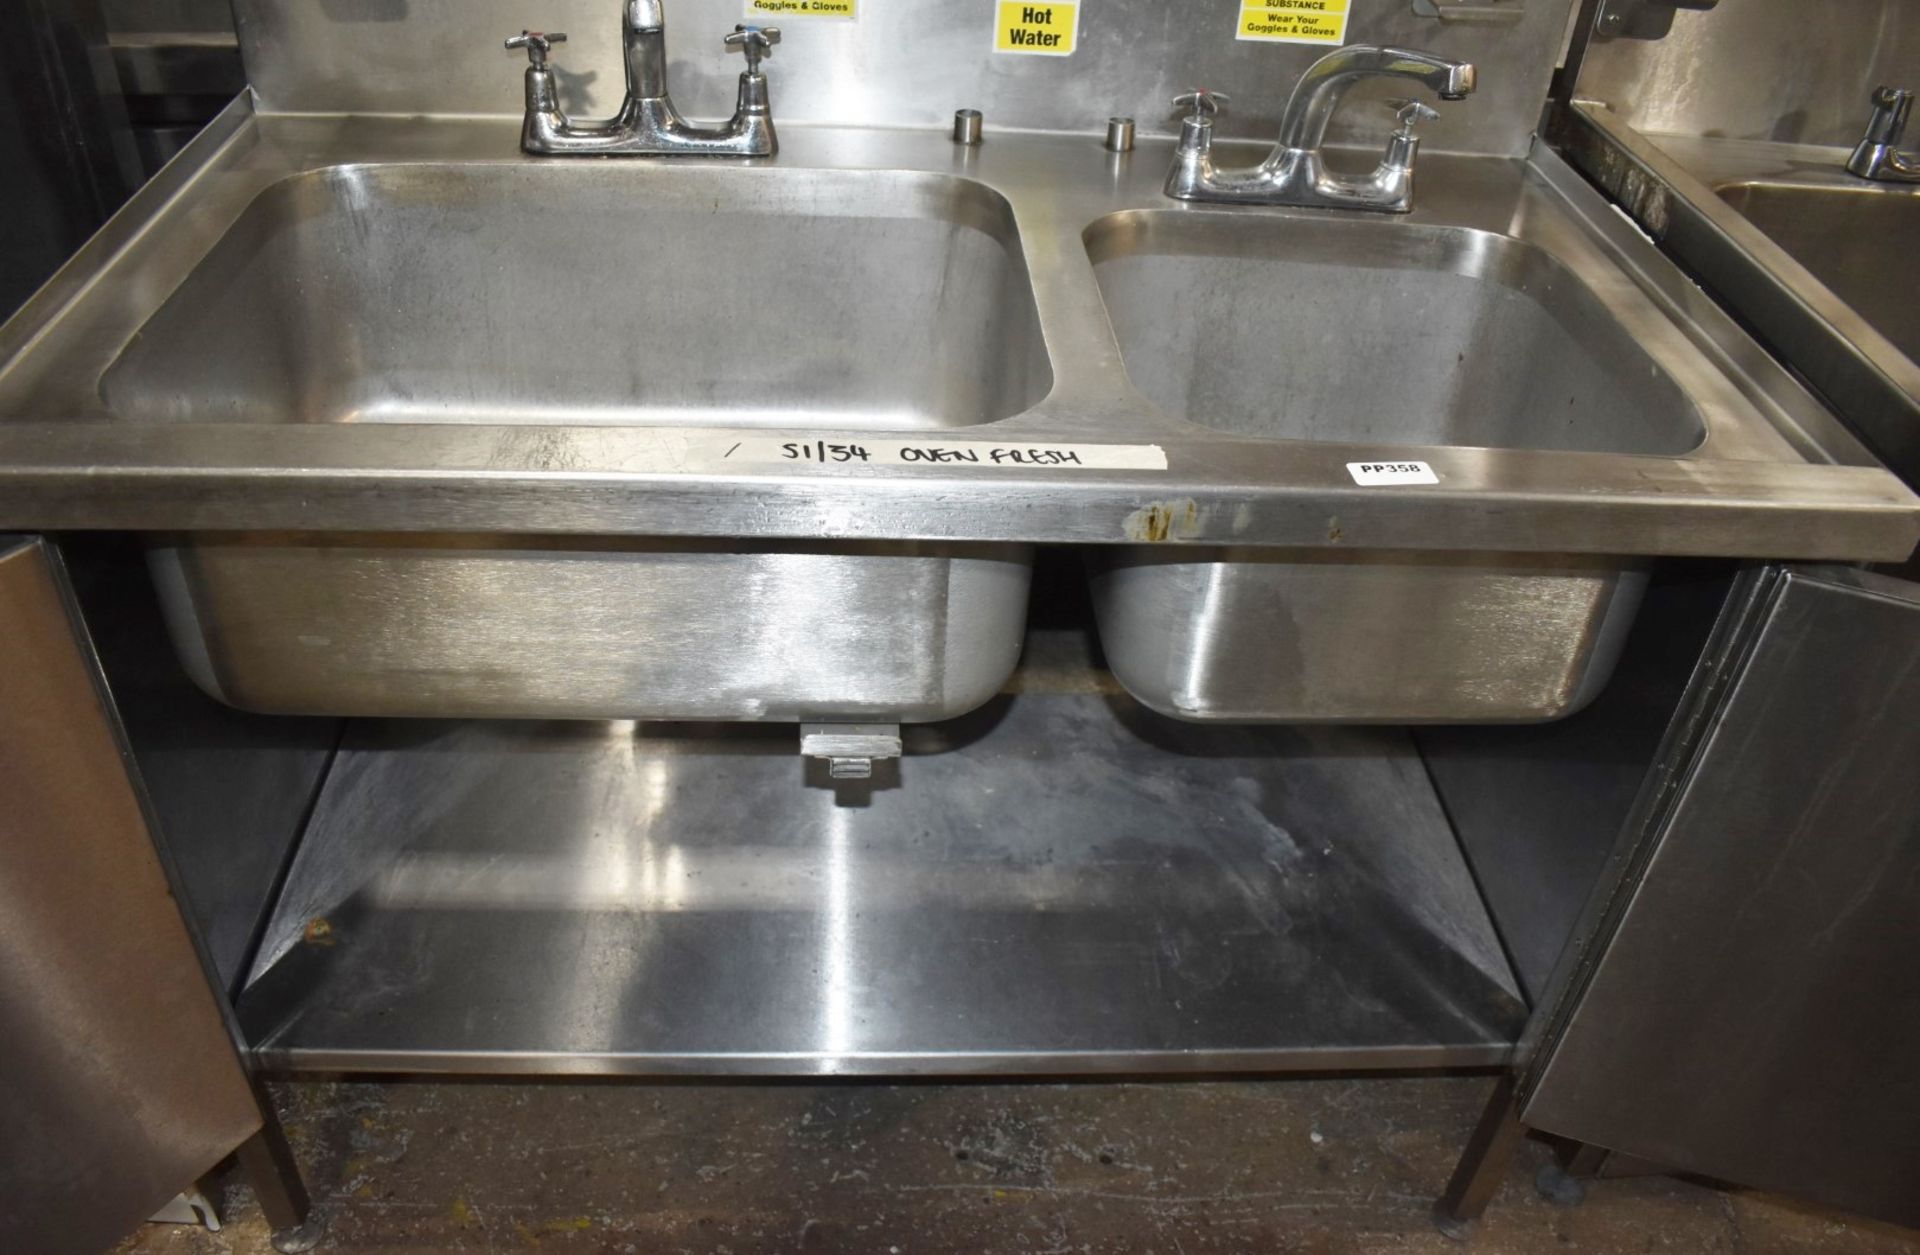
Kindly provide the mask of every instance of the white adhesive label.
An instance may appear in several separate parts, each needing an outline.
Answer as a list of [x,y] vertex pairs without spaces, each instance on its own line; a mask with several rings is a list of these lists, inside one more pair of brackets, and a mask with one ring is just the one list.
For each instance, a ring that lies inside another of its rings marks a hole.
[[1154,445],[1079,444],[885,439],[785,440],[769,437],[747,437],[731,443],[720,454],[719,461],[730,464],[823,465],[935,465],[968,468],[1014,467],[1070,470],[1081,469],[1166,470],[1167,460],[1162,447]]
[[1355,483],[1362,486],[1376,486],[1418,484],[1439,484],[1439,477],[1429,464],[1423,461],[1377,461],[1348,463],[1347,468]]

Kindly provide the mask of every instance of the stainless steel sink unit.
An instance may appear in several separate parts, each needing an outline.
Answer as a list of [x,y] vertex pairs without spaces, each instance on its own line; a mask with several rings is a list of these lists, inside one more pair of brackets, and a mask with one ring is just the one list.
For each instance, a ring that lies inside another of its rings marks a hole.
[[[227,701],[274,711],[886,721],[948,717],[985,699],[1015,660],[1033,543],[1099,547],[1107,649],[1139,697],[1192,718],[1538,719],[1571,710],[1599,683],[1645,562],[1659,554],[1903,558],[1920,534],[1920,505],[1559,160],[1423,155],[1420,203],[1400,217],[1179,204],[1161,192],[1173,141],[1149,138],[1117,157],[1091,136],[1004,133],[968,148],[935,131],[789,126],[777,163],[557,162],[518,151],[518,118],[255,116],[242,101],[0,333],[0,525],[146,532],[182,652],[203,684]],[[1348,469],[1383,459],[1425,462],[1435,482],[1369,486]],[[837,445],[863,450],[842,462],[794,455]]]
[[[978,184],[931,173],[703,169],[635,179],[615,167],[401,165],[322,168],[269,185],[146,323],[100,382],[103,402],[126,422],[832,426],[908,431],[987,422],[1032,406],[1051,381],[1007,203]],[[493,535],[299,535],[245,533],[178,537],[152,552],[173,635],[197,682],[231,705],[277,713],[801,720],[845,716],[922,720],[958,715],[992,696],[1016,662],[1024,621],[1029,556],[1025,548],[876,542],[757,544],[606,537],[547,539]]]
[[[1576,275],[1542,248],[1480,230],[1335,219],[1249,221],[1160,211],[1108,217],[1088,231],[1088,247],[1134,385],[1169,415],[1247,437],[1291,440],[1363,439],[1383,445],[1549,449],[1677,457],[1694,451],[1707,434],[1696,406]],[[1605,681],[1644,587],[1645,565],[1634,560],[1559,554],[1221,550],[1184,556],[1139,548],[1102,563],[1094,582],[1102,635],[1113,670],[1136,696],[1159,711],[1187,719],[1321,721],[1519,720],[1560,717],[1586,704]],[[1171,329],[1163,311],[1187,312]]]

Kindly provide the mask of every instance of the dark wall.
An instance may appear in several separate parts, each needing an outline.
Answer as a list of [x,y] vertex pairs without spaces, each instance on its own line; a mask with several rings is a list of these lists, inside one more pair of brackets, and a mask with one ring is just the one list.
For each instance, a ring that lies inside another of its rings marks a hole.
[[4,190],[0,190],[0,318],[12,312],[93,232],[133,189],[136,165],[117,93],[112,88],[112,70],[98,8],[88,0],[5,0],[0,5],[0,170],[5,172]]

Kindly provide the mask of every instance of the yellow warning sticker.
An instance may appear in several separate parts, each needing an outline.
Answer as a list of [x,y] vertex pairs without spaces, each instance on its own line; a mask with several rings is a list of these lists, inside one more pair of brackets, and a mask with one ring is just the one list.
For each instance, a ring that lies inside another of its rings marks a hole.
[[764,18],[794,19],[799,18],[821,18],[843,20],[857,19],[858,0],[746,0],[746,15],[749,19]]
[[1074,53],[1077,40],[1079,3],[1059,0],[996,0],[996,22],[994,48],[996,52],[1035,55],[1064,56]]
[[1236,37],[1242,40],[1335,44],[1344,43],[1350,0],[1241,0]]

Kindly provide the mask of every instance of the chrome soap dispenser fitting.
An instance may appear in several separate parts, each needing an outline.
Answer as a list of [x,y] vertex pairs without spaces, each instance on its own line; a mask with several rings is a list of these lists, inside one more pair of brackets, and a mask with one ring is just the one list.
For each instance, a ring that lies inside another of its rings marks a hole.
[[1475,66],[1420,51],[1356,44],[1327,54],[1309,68],[1288,100],[1275,149],[1260,165],[1239,169],[1216,169],[1211,158],[1213,119],[1229,98],[1201,88],[1176,98],[1174,106],[1186,111],[1175,160],[1164,187],[1168,196],[1183,200],[1285,206],[1349,208],[1386,212],[1408,212],[1413,204],[1413,172],[1418,150],[1417,124],[1439,117],[1437,110],[1419,101],[1405,100],[1398,110],[1398,123],[1381,162],[1369,175],[1357,178],[1327,172],[1321,154],[1327,127],[1347,88],[1365,77],[1409,78],[1432,89],[1443,100],[1461,100],[1476,89]]
[[758,66],[780,40],[779,28],[740,24],[723,39],[726,46],[744,53],[747,68],[740,76],[735,113],[727,123],[714,129],[690,124],[677,111],[668,92],[663,0],[623,0],[621,12],[626,91],[621,110],[610,119],[574,121],[561,110],[556,82],[548,58],[554,45],[566,41],[566,34],[525,31],[504,41],[507,49],[524,48],[530,61],[525,72],[525,116],[521,146],[526,153],[551,156],[602,155],[764,157],[778,152],[766,79]]

